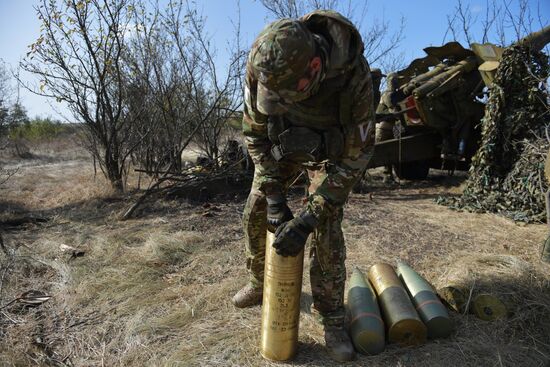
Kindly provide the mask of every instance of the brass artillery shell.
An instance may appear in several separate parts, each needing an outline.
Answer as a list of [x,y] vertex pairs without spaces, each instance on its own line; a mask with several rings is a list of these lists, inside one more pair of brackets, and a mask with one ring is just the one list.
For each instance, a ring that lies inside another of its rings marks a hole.
[[303,251],[295,257],[285,257],[278,255],[272,245],[274,240],[274,234],[268,231],[266,239],[266,246],[264,280],[262,312],[261,337],[261,353],[264,358],[275,361],[284,361],[293,358],[297,350],[298,340],[300,306],[303,266]]
[[402,262],[398,262],[397,273],[405,286],[421,319],[427,327],[428,337],[433,338],[446,337],[450,335],[453,330],[453,325],[451,320],[445,307],[438,298],[430,284],[408,265]]
[[377,294],[385,322],[388,329],[388,341],[398,343],[404,345],[418,345],[424,343],[427,337],[427,329],[420,319],[411,302],[407,293],[396,274],[394,270],[389,264],[381,264],[372,265],[368,273],[368,278],[371,282]]
[[385,347],[385,327],[380,312],[375,292],[369,282],[360,270],[356,268],[353,272],[351,276],[347,302],[350,315],[350,334],[356,350],[363,354],[374,355],[382,352]]

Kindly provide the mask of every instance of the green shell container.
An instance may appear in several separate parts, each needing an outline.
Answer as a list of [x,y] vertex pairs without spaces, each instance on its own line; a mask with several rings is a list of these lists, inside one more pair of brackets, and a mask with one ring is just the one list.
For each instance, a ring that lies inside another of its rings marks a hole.
[[385,327],[381,315],[376,295],[368,280],[366,280],[363,273],[356,267],[351,276],[348,294],[348,309],[350,317],[350,334],[356,350],[361,353],[368,355],[375,355],[384,351],[385,347]]
[[427,281],[409,266],[402,262],[398,262],[397,269],[397,273],[400,279],[403,283],[417,311],[428,330],[428,337],[432,339],[446,337],[452,333],[453,329],[453,325],[446,308],[442,303],[432,287]]

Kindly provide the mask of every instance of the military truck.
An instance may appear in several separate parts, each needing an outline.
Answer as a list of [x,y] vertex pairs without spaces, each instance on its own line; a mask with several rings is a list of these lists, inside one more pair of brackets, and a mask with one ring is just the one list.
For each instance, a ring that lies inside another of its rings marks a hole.
[[[459,42],[450,42],[440,47],[428,47],[424,49],[426,56],[415,60],[406,68],[396,73],[389,89],[385,91],[377,110],[377,121],[393,125],[393,139],[376,142],[373,158],[369,164],[369,168],[392,165],[397,177],[404,179],[424,179],[428,174],[430,168],[454,170],[467,170],[478,147],[481,133],[480,128],[480,121],[484,114],[485,100],[504,49],[489,43],[483,44],[472,44],[470,49],[464,48]],[[550,25],[530,35],[517,42],[528,45],[531,49],[540,50],[550,41]]]

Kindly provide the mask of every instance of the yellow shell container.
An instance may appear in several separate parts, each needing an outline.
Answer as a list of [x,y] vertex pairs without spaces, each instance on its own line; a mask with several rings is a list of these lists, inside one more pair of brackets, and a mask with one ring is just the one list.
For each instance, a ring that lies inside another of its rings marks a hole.
[[427,336],[427,329],[421,320],[412,303],[405,289],[391,265],[382,263],[371,266],[368,274],[368,278],[376,291],[384,319],[386,325],[388,329],[387,333],[389,342],[404,345],[419,345],[425,343]]
[[298,341],[300,306],[303,268],[303,250],[295,257],[285,257],[278,255],[272,245],[274,240],[274,234],[268,231],[266,239],[266,247],[261,330],[261,355],[268,360],[279,361],[285,361],[293,358],[297,351]]

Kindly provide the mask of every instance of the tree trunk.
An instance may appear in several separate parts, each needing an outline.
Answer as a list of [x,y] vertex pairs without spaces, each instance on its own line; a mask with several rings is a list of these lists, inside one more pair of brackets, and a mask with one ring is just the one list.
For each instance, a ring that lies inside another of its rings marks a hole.
[[110,155],[108,151],[106,153],[105,167],[106,166],[107,177],[116,193],[119,194],[124,192],[123,176],[121,168],[117,157]]

